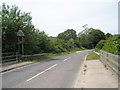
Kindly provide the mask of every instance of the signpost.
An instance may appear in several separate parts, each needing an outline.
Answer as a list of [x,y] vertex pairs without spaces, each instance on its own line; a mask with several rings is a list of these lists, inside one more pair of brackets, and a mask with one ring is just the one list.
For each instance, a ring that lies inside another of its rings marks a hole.
[[23,37],[25,37],[25,35],[23,31],[22,30],[18,30],[17,34],[18,40],[18,52],[20,52],[20,36],[22,39],[22,55],[24,55],[24,46],[23,41]]

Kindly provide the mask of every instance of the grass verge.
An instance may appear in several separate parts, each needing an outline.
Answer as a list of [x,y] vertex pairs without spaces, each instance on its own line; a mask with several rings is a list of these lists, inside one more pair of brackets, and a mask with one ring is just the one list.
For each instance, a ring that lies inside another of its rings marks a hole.
[[[69,52],[55,53],[54,54],[52,53],[47,55],[37,56],[30,57],[21,59],[21,61],[27,61],[38,62],[43,60],[52,58],[58,56],[65,55],[73,53],[76,53],[74,52],[78,51],[78,48],[77,50],[73,50]],[[79,49],[80,52],[82,49]]]
[[92,52],[89,53],[86,60],[96,60],[100,59],[100,56],[96,54],[96,53],[92,51]]

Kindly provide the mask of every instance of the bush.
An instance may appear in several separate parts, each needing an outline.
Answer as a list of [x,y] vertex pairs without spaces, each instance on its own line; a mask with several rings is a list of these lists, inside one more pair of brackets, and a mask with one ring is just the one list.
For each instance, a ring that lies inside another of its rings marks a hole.
[[95,48],[95,51],[98,51],[102,49],[104,45],[104,44],[106,41],[107,40],[103,40],[99,41]]
[[120,55],[120,35],[115,35],[113,36],[109,38],[108,37],[108,41],[107,39],[106,42],[103,47],[102,49],[105,51],[110,52],[110,53]]

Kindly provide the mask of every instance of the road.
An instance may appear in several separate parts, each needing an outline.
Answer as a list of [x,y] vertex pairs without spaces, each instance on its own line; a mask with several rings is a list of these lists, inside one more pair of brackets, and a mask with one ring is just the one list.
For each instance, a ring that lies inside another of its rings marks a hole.
[[91,50],[85,50],[83,51],[82,51],[74,53],[67,55],[60,56],[50,59],[45,60],[37,63],[26,66],[22,68],[19,68],[15,70],[9,71],[11,72],[3,73],[2,76],[2,80],[3,88],[73,88],[79,71],[83,61],[85,57]]

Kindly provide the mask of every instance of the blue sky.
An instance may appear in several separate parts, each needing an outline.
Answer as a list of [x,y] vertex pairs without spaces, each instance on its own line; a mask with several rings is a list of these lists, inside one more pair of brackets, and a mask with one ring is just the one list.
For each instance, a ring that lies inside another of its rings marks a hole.
[[9,5],[14,5],[18,6],[20,10],[27,12],[31,12],[32,20],[34,26],[42,31],[44,31],[50,36],[57,36],[59,32],[60,33],[68,29],[73,29],[77,31],[77,33],[78,33],[83,30],[82,26],[86,24],[88,24],[88,27],[99,29],[106,33],[108,32],[114,34],[118,33],[118,0],[1,0],[0,2],[4,2]]

